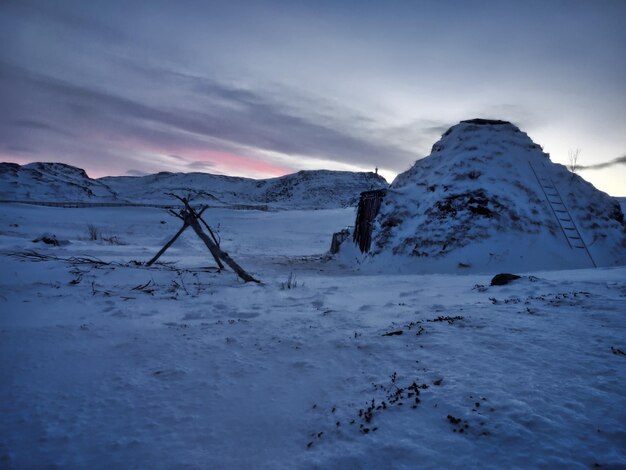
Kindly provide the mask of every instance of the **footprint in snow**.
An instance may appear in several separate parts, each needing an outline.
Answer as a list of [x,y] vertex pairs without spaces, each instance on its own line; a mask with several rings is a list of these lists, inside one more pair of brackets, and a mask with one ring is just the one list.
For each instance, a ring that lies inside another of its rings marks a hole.
[[179,369],[158,369],[151,372],[152,376],[161,380],[178,380],[183,378],[186,374],[185,370]]
[[232,318],[237,318],[248,319],[257,317],[261,314],[257,312],[234,312],[228,316]]

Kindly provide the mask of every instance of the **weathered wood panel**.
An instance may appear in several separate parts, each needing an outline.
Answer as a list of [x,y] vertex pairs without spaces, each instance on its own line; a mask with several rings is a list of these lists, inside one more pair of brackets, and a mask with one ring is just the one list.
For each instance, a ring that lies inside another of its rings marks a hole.
[[355,224],[353,239],[363,253],[369,252],[371,245],[371,239],[374,220],[378,213],[383,199],[386,193],[384,188],[379,190],[374,190],[361,193]]

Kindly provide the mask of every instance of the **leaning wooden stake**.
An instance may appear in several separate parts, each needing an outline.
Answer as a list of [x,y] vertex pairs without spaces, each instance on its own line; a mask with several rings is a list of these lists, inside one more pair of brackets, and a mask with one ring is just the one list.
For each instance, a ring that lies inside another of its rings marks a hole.
[[[246,282],[260,282],[249,274],[240,266],[225,252],[220,249],[217,239],[206,222],[201,218],[202,214],[207,207],[203,207],[198,213],[190,206],[189,199],[178,196],[172,193],[168,194],[180,200],[184,205],[184,209],[178,214],[172,211],[171,213],[183,221],[183,226],[179,231],[147,264],[149,266],[153,264],[175,241],[184,231],[187,227],[191,226],[194,231],[205,244],[214,258],[220,269],[224,269],[223,261],[241,278]],[[202,229],[198,221],[199,220],[204,224],[210,232],[212,240]]]
[[146,263],[147,266],[150,266],[156,262],[160,257],[179,237],[186,229],[189,225],[185,224],[184,224],[179,231],[175,234],[173,238],[164,245],[161,249],[151,260]]
[[198,218],[207,229],[213,240],[215,244],[219,247],[220,244],[211,228],[204,220],[201,216],[201,213],[199,213],[198,216]]
[[260,282],[251,276],[242,268],[226,253],[221,250],[202,229],[195,216],[193,213],[189,213],[186,219],[199,238],[201,238],[214,257],[222,260],[236,272],[238,276],[247,282]]

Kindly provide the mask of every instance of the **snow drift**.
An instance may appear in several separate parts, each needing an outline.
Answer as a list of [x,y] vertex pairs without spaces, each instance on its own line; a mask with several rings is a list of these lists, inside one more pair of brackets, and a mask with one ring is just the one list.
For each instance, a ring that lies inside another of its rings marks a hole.
[[[387,269],[418,272],[433,272],[553,269],[622,265],[626,263],[626,226],[619,202],[600,191],[562,165],[552,163],[547,154],[524,133],[510,122],[475,119],[451,127],[433,147],[429,156],[416,162],[408,171],[398,175],[387,192],[379,213],[374,222],[370,254],[364,264],[380,270]],[[550,193],[563,202],[558,207],[550,203]]]

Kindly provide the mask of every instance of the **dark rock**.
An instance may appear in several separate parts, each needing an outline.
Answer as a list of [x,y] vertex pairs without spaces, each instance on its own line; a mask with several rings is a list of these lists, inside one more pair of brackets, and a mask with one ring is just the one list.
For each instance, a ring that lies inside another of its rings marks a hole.
[[522,277],[514,274],[506,273],[502,273],[495,275],[492,279],[490,285],[495,286],[506,285],[517,279],[521,278]]
[[622,224],[624,224],[625,223],[624,216],[619,203],[617,201],[613,201],[612,211],[610,215],[609,216],[610,218],[615,220]]
[[42,243],[47,244],[53,246],[64,246],[70,244],[69,240],[60,240],[53,234],[48,233],[44,233],[39,237],[31,241],[34,243]]
[[59,241],[53,236],[51,237],[49,236],[44,235],[40,237],[33,240],[33,243],[43,242],[42,243],[54,246],[59,246]]

